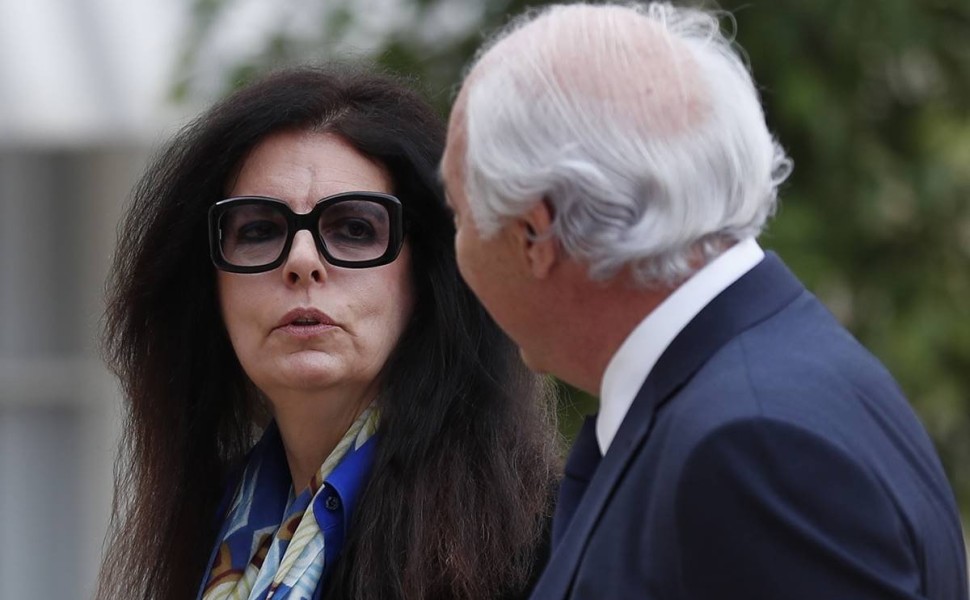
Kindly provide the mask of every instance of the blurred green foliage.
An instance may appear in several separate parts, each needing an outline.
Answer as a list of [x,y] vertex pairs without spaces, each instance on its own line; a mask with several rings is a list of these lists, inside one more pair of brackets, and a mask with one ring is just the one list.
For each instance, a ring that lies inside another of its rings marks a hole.
[[[965,0],[746,0],[725,0],[719,7],[726,12],[724,24],[748,54],[771,127],[795,161],[795,172],[783,190],[780,210],[761,242],[776,250],[833,311],[895,374],[935,441],[965,514],[970,514],[970,126],[970,4]],[[411,76],[445,115],[466,64],[487,33],[535,3],[516,0],[400,0],[392,17],[379,13],[394,2],[331,0],[317,14],[319,25],[310,36],[281,27],[257,41],[247,57],[222,70],[225,90],[274,65],[365,54],[390,70]],[[192,94],[192,72],[222,16],[242,2],[231,0],[195,0],[196,26],[186,45],[184,77],[175,87],[177,97]],[[564,434],[572,436],[582,413],[596,409],[593,399],[573,391],[564,397],[561,408]],[[319,6],[318,0],[302,0],[296,5]]]

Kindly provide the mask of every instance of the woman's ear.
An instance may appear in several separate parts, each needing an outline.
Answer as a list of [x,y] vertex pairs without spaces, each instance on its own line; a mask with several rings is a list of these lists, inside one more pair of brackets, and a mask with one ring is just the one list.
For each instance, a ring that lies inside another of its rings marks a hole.
[[518,217],[525,258],[532,275],[538,279],[545,279],[551,272],[559,260],[560,246],[552,227],[554,216],[554,210],[547,200],[543,199],[535,204],[531,209]]

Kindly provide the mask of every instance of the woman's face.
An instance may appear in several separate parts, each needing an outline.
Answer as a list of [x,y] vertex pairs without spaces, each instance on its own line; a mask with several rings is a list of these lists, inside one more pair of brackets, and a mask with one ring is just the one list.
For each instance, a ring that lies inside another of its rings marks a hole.
[[[359,269],[333,267],[320,255],[308,230],[296,232],[287,260],[275,270],[254,274],[237,274],[218,271],[217,284],[222,316],[232,344],[245,373],[271,401],[290,393],[336,392],[356,402],[367,402],[377,393],[377,376],[405,328],[413,308],[414,294],[410,277],[410,252],[406,243],[395,261],[383,266]],[[321,198],[348,191],[392,192],[392,181],[383,166],[362,155],[341,138],[329,133],[285,132],[268,136],[250,152],[229,192],[231,196],[259,195],[284,200],[295,213],[308,213]]]

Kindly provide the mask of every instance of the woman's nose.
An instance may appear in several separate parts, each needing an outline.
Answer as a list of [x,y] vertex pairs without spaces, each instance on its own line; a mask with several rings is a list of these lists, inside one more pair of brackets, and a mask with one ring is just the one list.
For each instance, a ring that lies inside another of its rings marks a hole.
[[323,282],[326,278],[326,266],[323,258],[316,246],[311,233],[306,230],[300,230],[295,235],[288,256],[283,266],[283,274],[289,284],[316,282]]

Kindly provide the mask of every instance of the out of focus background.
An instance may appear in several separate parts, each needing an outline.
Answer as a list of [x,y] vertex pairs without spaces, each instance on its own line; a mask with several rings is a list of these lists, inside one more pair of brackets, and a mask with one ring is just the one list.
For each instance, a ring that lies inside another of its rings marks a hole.
[[[350,57],[368,60],[409,77],[445,115],[466,62],[487,33],[536,2],[489,0],[0,0],[0,534],[0,598],[88,598],[92,591],[110,507],[113,458],[120,426],[120,398],[114,381],[101,364],[97,344],[103,289],[118,221],[128,193],[151,155],[176,129],[225,92],[276,65]],[[936,443],[966,519],[970,514],[970,4],[963,0],[723,0],[724,25],[747,51],[771,126],[796,162],[794,174],[783,190],[781,209],[761,243],[777,251],[829,307],[894,372]],[[561,411],[564,435],[571,436],[580,415],[594,408],[591,399],[564,389]]]

